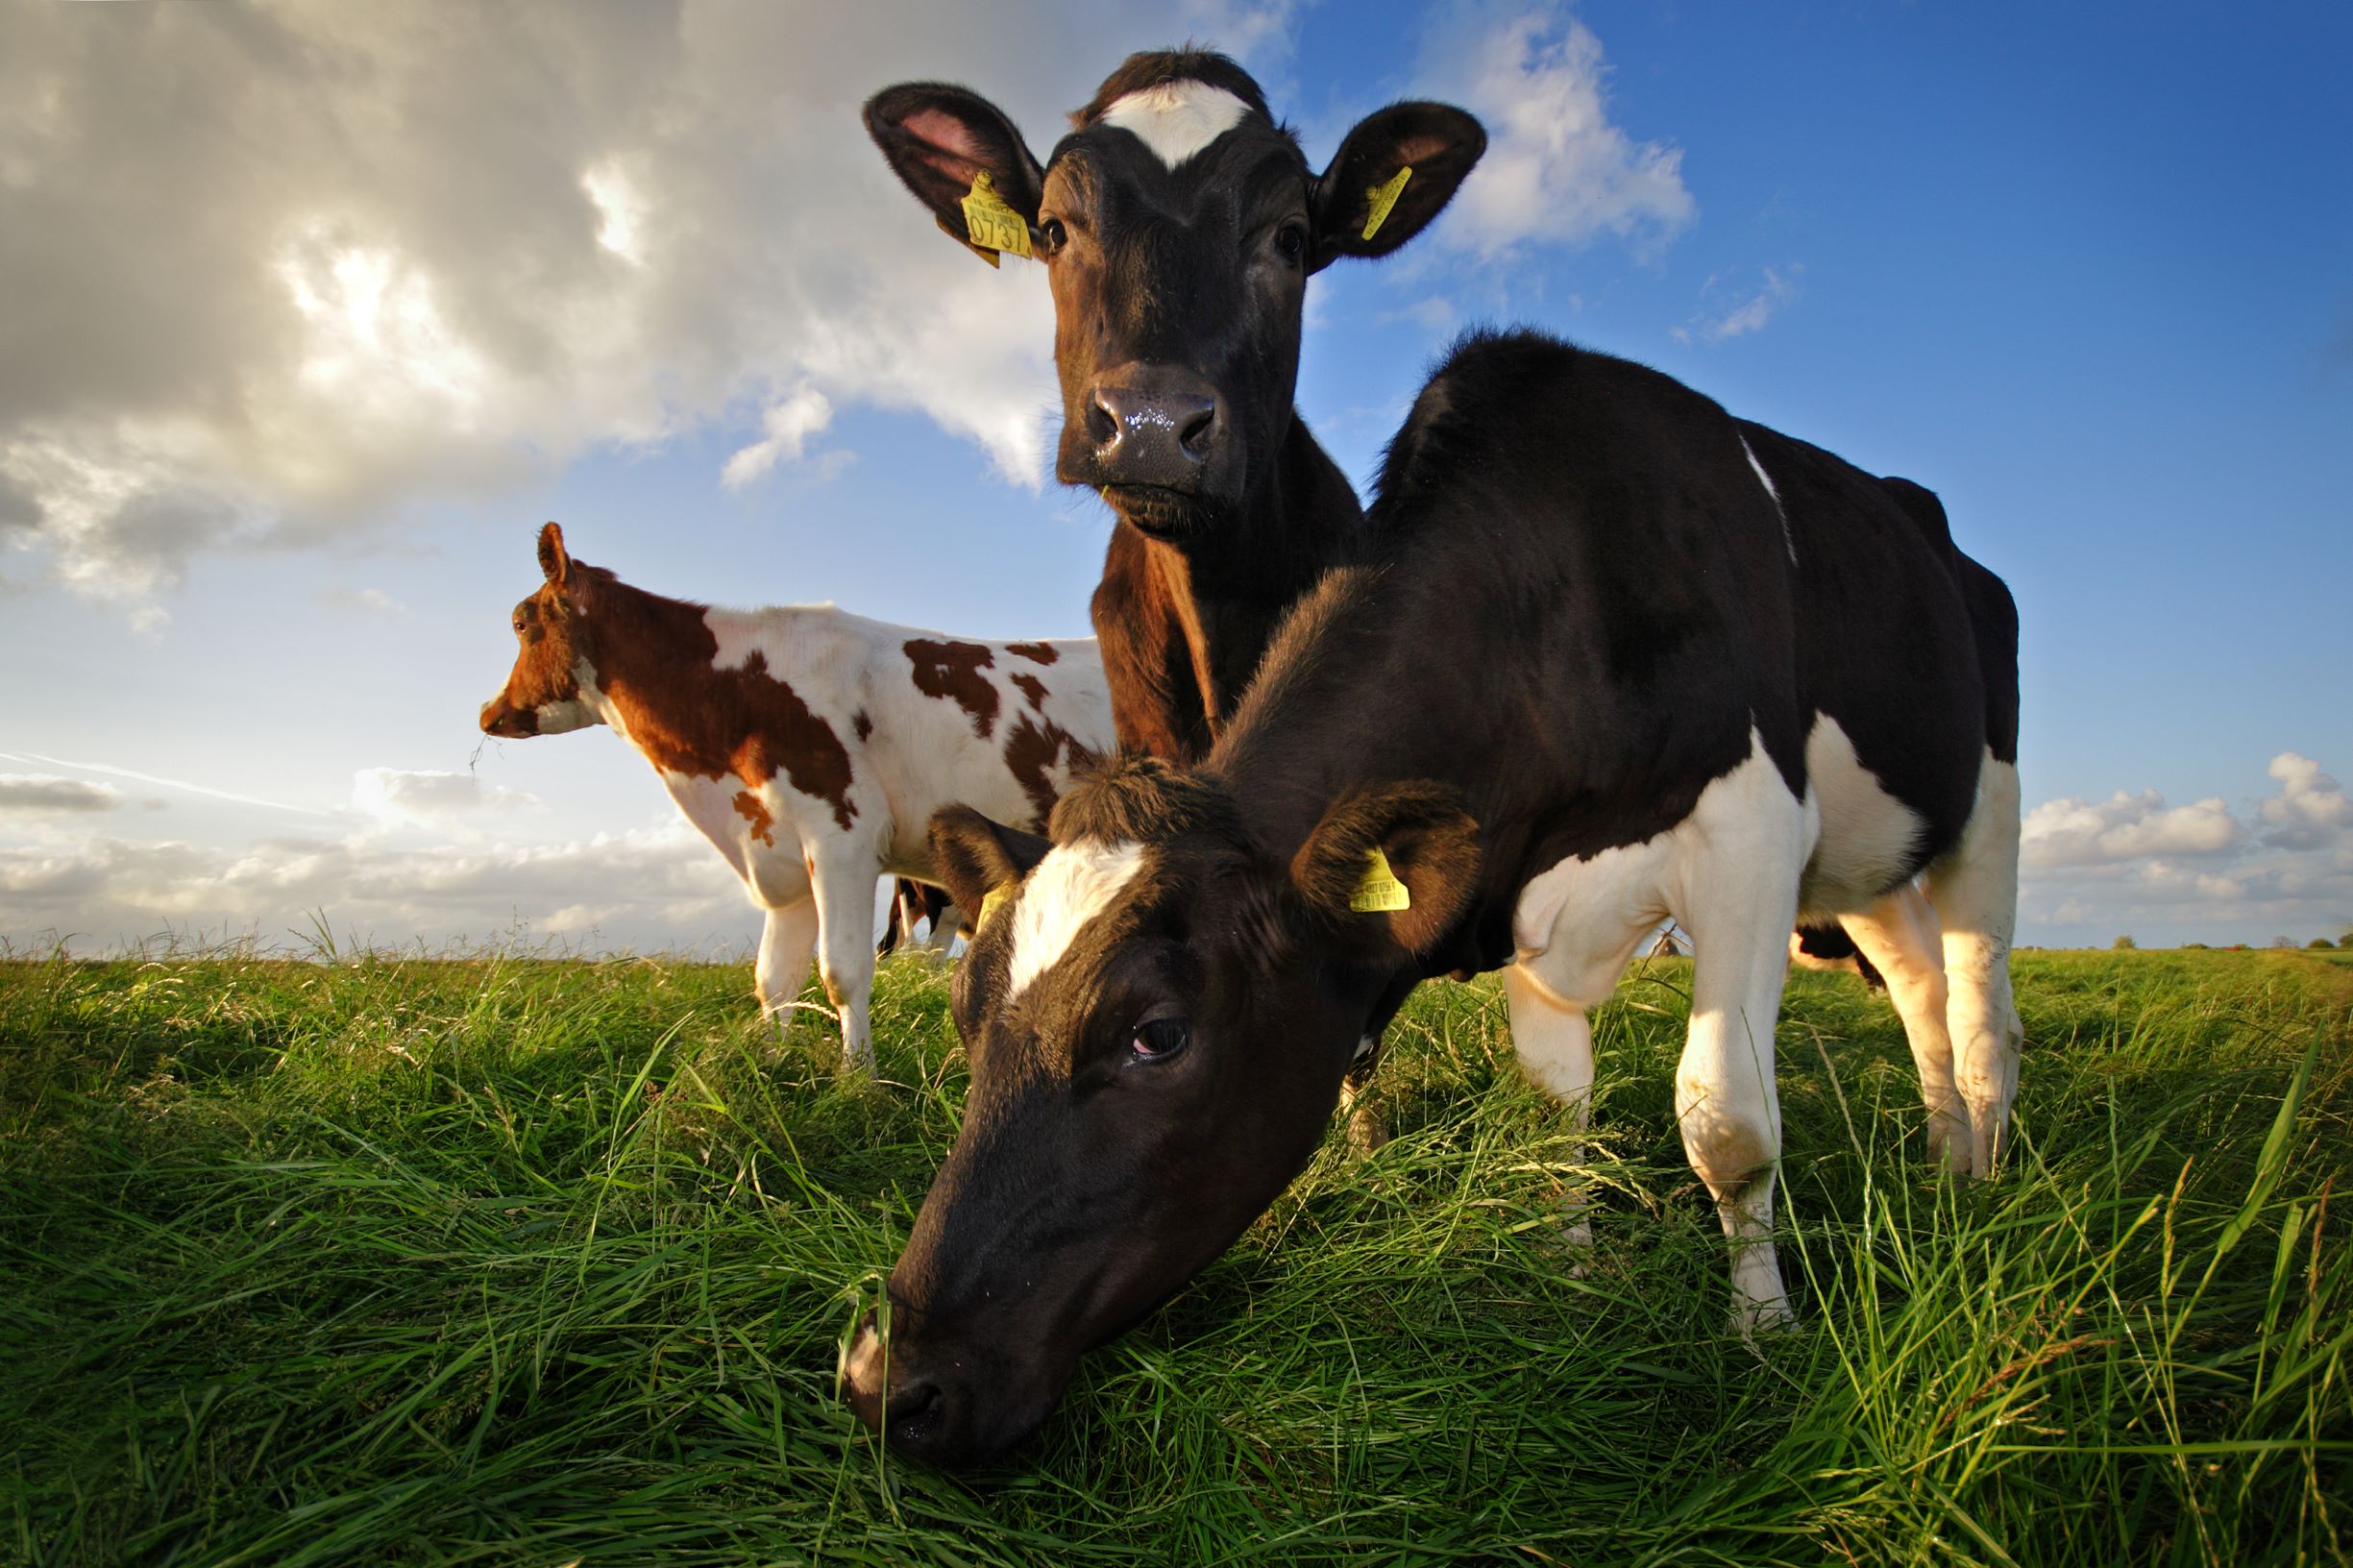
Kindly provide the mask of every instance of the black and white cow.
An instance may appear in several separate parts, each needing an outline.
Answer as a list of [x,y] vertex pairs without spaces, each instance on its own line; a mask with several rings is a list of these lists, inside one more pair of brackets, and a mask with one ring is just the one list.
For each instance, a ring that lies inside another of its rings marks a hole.
[[2005,588],[1954,547],[1933,497],[1749,423],[1655,372],[1531,333],[1469,337],[1427,384],[1388,454],[1372,516],[1380,558],[1333,573],[1287,619],[1234,721],[1197,769],[1132,759],[1072,788],[1052,814],[1050,842],[951,808],[933,821],[934,864],[964,908],[993,901],[955,982],[954,1015],[972,1066],[965,1120],[890,1281],[891,1341],[865,1328],[843,1367],[855,1409],[904,1451],[950,1464],[999,1453],[1044,1419],[1084,1350],[1118,1333],[1227,1247],[1303,1165],[1319,1139],[1367,1017],[1401,978],[1502,968],[1516,1048],[1534,1081],[1581,1106],[1593,1082],[1589,1019],[1641,940],[1670,917],[1694,940],[1691,1018],[1674,1092],[1684,1145],[1730,1237],[1737,1318],[1745,1332],[1787,1311],[1771,1233],[1780,1136],[1773,1041],[1793,923],[1834,917],[1887,977],[1920,1057],[1931,1137],[1954,1170],[1987,1173],[1999,1156],[2022,1041],[2008,978],[2018,845],[2016,618]]

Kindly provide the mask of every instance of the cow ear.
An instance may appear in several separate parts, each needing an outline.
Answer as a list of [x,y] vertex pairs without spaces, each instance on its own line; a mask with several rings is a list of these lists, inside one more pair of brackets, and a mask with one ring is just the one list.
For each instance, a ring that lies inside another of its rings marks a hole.
[[1480,121],[1465,111],[1440,103],[1414,101],[1391,105],[1357,124],[1316,184],[1313,256],[1316,269],[1340,256],[1378,257],[1403,246],[1439,214],[1484,151],[1486,137]]
[[1481,860],[1477,824],[1462,808],[1455,792],[1440,784],[1417,780],[1349,796],[1331,808],[1293,858],[1290,880],[1306,902],[1338,924],[1418,956],[1431,951],[1467,906],[1475,888]]
[[537,549],[538,558],[547,581],[561,590],[571,586],[572,563],[566,549],[561,528],[555,522],[549,521],[539,533]]
[[1017,886],[1052,847],[1048,839],[999,824],[967,805],[942,807],[930,820],[929,839],[934,868],[957,909],[978,927],[992,894]]
[[1009,118],[989,101],[964,87],[935,83],[910,83],[888,87],[869,100],[863,110],[867,129],[895,173],[950,236],[984,253],[993,263],[994,252],[974,245],[963,207],[979,174],[989,174],[996,194],[1026,225],[1036,226],[1042,195],[1042,169]]

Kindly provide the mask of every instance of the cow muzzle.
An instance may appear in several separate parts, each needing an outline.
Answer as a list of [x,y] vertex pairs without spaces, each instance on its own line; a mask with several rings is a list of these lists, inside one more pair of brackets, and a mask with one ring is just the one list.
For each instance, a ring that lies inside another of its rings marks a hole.
[[954,1349],[925,1345],[906,1330],[907,1316],[901,1311],[895,1331],[886,1340],[871,1311],[861,1322],[839,1367],[841,1392],[864,1425],[883,1436],[895,1453],[944,1469],[967,1468],[994,1461],[1036,1431],[1052,1409],[1071,1370],[1028,1369],[1043,1377],[1020,1377],[994,1356],[968,1345]]
[[501,738],[527,738],[538,734],[535,710],[520,708],[509,702],[503,693],[481,704],[478,717],[479,726],[484,733]]
[[1239,484],[1238,442],[1225,400],[1205,380],[1190,373],[1164,368],[1129,366],[1106,376],[1088,389],[1083,402],[1081,440],[1065,441],[1065,478],[1096,486],[1130,522],[1155,537],[1177,537],[1189,532],[1201,504],[1233,501]]

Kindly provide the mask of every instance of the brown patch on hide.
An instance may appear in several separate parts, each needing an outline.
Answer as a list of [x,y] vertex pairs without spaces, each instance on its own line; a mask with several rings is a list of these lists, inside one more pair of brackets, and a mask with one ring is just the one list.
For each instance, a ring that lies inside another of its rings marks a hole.
[[773,847],[772,818],[757,795],[748,790],[738,792],[733,800],[734,810],[748,821],[751,837],[764,845]]
[[849,754],[827,721],[814,713],[788,682],[770,674],[765,654],[755,649],[739,667],[716,669],[718,646],[702,606],[644,592],[621,582],[612,573],[573,560],[562,590],[551,581],[535,599],[553,600],[548,620],[568,633],[569,651],[589,664],[631,742],[658,770],[709,779],[735,777],[750,793],[781,774],[801,794],[828,804],[839,826],[846,832],[857,812],[848,796],[853,777]]
[[859,743],[863,744],[870,738],[874,726],[871,718],[865,709],[859,709],[853,718],[852,724],[855,737]]
[[1022,642],[1004,645],[1008,652],[1042,665],[1051,665],[1059,659],[1059,650],[1049,644],[1042,642]]
[[1042,712],[1047,690],[1042,679],[1026,673],[1017,673],[1010,677],[1011,683],[1023,693],[1033,710]]
[[926,696],[953,700],[972,718],[976,734],[985,739],[991,734],[999,707],[999,693],[981,672],[993,664],[993,650],[980,644],[917,638],[904,643],[904,649],[912,663],[915,687]]

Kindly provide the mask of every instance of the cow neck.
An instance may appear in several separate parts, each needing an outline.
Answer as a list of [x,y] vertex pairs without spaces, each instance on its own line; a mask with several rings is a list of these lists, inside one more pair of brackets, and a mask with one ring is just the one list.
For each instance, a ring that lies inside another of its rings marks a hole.
[[1160,574],[1179,600],[1178,612],[1208,703],[1213,734],[1221,730],[1239,703],[1283,616],[1330,568],[1360,559],[1367,543],[1365,513],[1346,477],[1297,416],[1292,417],[1272,474],[1213,544],[1187,549],[1146,540]]
[[719,644],[703,606],[656,595],[605,576],[596,581],[577,606],[587,631],[599,699],[609,710],[606,721],[626,733],[644,733],[654,717],[675,706],[687,692],[712,678]]

